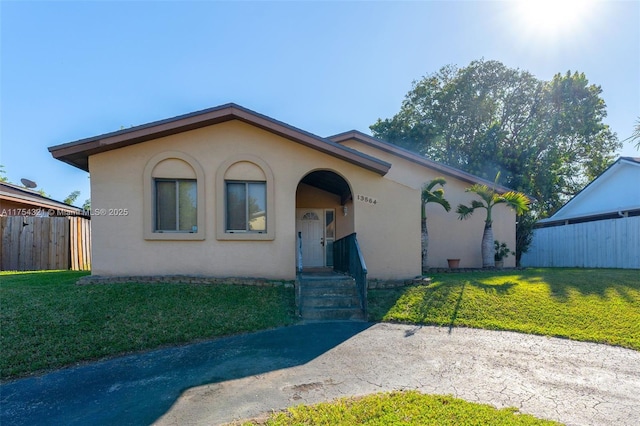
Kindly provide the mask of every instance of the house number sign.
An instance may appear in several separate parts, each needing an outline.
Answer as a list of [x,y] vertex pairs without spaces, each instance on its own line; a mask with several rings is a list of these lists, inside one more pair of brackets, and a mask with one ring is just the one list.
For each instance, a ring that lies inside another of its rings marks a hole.
[[378,201],[376,198],[368,196],[358,194],[356,197],[357,200],[368,204],[375,205],[379,202]]

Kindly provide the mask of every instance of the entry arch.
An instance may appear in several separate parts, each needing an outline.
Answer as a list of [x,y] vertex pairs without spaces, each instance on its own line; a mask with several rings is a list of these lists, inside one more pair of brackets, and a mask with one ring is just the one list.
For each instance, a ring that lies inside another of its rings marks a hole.
[[335,170],[327,169],[315,169],[307,173],[299,180],[296,190],[296,210],[297,262],[298,268],[326,268],[331,269],[333,265],[333,242],[354,232],[355,228],[355,218],[353,206],[353,194],[352,187],[347,178]]

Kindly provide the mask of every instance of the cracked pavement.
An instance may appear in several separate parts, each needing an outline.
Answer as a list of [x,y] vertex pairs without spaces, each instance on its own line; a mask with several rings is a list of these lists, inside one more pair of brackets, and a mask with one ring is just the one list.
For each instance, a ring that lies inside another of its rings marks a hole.
[[304,324],[124,357],[9,383],[2,386],[1,421],[3,425],[48,423],[71,424],[110,424],[211,425],[264,416],[273,411],[300,404],[310,404],[346,396],[355,396],[384,391],[412,389],[431,394],[448,394],[473,402],[486,403],[500,408],[512,406],[540,418],[555,420],[570,425],[637,425],[640,418],[640,352],[612,346],[509,332],[462,328],[424,327],[384,323],[328,322]]
[[301,403],[310,404],[346,396],[393,390],[416,389],[425,393],[450,394],[468,401],[491,404],[497,407],[517,407],[522,412],[572,425],[637,425],[640,418],[640,352],[611,346],[515,333],[461,328],[420,327],[382,323],[374,325],[305,364],[261,375],[193,388],[184,392],[169,412],[157,421],[156,425],[201,424],[217,424],[253,417]]

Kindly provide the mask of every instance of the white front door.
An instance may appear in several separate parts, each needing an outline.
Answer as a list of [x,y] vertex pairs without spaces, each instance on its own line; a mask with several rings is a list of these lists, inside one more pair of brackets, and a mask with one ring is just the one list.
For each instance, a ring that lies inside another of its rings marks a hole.
[[296,231],[301,233],[302,237],[302,267],[321,267],[325,266],[324,255],[324,209],[296,209]]

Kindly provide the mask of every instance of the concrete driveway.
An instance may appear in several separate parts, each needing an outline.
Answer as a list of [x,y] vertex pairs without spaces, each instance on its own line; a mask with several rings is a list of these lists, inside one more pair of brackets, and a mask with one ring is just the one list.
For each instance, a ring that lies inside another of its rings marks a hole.
[[460,328],[418,327],[401,325],[337,322],[300,325],[130,356],[59,371],[41,377],[24,379],[3,385],[0,389],[0,424],[111,424],[212,425],[255,416],[302,403],[313,403],[345,396],[400,389],[417,389],[426,393],[451,394],[469,401],[488,403],[498,407],[515,406],[523,412],[573,425],[637,425],[640,418],[640,352],[609,346],[514,333]]

